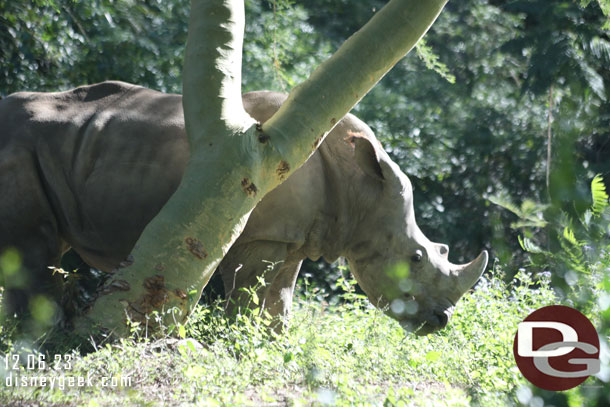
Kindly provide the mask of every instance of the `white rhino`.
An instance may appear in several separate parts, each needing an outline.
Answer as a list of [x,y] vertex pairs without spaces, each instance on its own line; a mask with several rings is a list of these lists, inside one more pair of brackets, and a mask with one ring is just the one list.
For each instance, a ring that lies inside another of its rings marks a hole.
[[[55,265],[70,246],[90,265],[104,272],[110,272],[126,259],[146,224],[155,216],[179,184],[189,156],[180,95],[165,94],[126,83],[111,81],[57,93],[15,93],[0,102],[0,253],[11,246],[22,252],[25,272],[5,276],[5,305],[9,313],[27,313],[29,299],[38,294],[61,296],[62,280],[49,272],[48,266]],[[267,283],[259,292],[265,308],[274,316],[288,314],[297,275],[303,258],[332,260],[344,255],[353,274],[373,304],[382,307],[406,328],[423,335],[445,326],[455,303],[478,279],[488,263],[485,250],[473,262],[457,266],[448,261],[448,246],[427,240],[416,224],[410,180],[388,156],[368,126],[351,114],[341,120],[309,160],[274,191],[265,196],[252,213],[244,231],[219,266],[227,294],[239,304],[248,301],[237,295],[242,287],[254,286],[261,275]],[[260,123],[268,119],[285,99],[285,95],[271,92],[252,92],[243,96],[245,109]],[[409,275],[391,272],[396,264],[408,265]],[[271,271],[265,261],[281,262]]]

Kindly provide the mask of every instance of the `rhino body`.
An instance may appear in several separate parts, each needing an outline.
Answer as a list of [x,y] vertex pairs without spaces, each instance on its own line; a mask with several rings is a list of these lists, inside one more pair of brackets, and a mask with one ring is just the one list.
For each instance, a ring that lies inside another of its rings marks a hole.
[[[156,215],[180,183],[189,155],[180,95],[171,95],[120,82],[106,82],[57,93],[16,93],[0,102],[0,252],[12,247],[22,253],[25,272],[5,276],[5,305],[9,313],[26,313],[30,299],[39,294],[61,296],[62,280],[49,272],[48,266],[57,265],[63,253],[71,246],[89,265],[109,273],[126,259],[146,224]],[[344,117],[306,163],[255,207],[243,232],[218,267],[227,293],[235,305],[245,305],[247,300],[239,296],[240,288],[257,285],[257,278],[262,276],[268,284],[258,289],[265,308],[273,315],[287,315],[298,272],[303,258],[332,260],[345,255],[357,280],[375,305],[383,307],[407,328],[424,334],[444,326],[457,299],[477,281],[487,262],[486,252],[467,265],[453,265],[447,261],[448,247],[428,240],[415,224],[410,181],[389,158],[367,125],[351,114]],[[285,95],[269,92],[255,92],[244,95],[244,107],[259,123],[269,119],[285,99]],[[400,262],[406,264],[410,274],[396,277],[387,271]]]

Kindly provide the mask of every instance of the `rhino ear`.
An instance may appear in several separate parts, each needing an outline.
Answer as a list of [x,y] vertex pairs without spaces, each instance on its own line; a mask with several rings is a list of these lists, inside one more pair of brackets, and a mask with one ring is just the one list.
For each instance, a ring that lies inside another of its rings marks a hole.
[[369,139],[365,137],[360,133],[348,132],[349,141],[354,147],[355,158],[358,165],[364,173],[370,176],[381,180],[385,180],[382,169],[380,165],[380,160],[377,151]]

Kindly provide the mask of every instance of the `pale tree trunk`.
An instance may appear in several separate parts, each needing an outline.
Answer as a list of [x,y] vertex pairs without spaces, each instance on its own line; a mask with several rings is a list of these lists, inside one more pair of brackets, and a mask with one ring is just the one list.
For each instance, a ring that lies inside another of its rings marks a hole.
[[126,317],[142,322],[152,310],[161,313],[166,324],[184,322],[218,264],[242,230],[249,214],[259,200],[305,162],[336,123],[416,44],[439,14],[447,0],[392,0],[361,29],[343,44],[334,56],[320,66],[308,80],[293,90],[281,109],[260,128],[245,111],[241,99],[241,61],[244,26],[244,0],[192,0],[183,76],[184,110],[191,155],[182,183],[161,211],[145,229],[132,252],[134,263],[115,272],[105,284],[91,308],[75,321],[77,330],[86,333],[95,326],[124,336],[127,332]]

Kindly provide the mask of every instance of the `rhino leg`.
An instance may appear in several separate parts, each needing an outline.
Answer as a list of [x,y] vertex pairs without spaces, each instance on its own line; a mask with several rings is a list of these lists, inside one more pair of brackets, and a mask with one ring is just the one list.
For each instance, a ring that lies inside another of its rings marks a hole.
[[265,309],[274,317],[280,317],[280,323],[274,325],[275,330],[278,332],[285,328],[291,308],[294,291],[298,274],[303,261],[302,259],[290,259],[288,258],[280,267],[270,284],[266,287],[264,299],[265,299]]
[[[292,298],[297,276],[303,259],[294,259],[287,256],[287,244],[279,242],[258,241],[233,246],[218,268],[224,284],[227,301],[227,311],[231,314],[235,314],[239,309],[260,307],[268,312],[272,317],[282,318],[288,315],[292,302]],[[252,299],[248,291],[254,287],[258,298],[258,305]],[[259,280],[264,280],[264,286]]]
[[47,267],[58,265],[62,249],[62,242],[59,237],[57,223],[35,165],[28,153],[14,153],[5,155],[0,154],[0,190],[3,196],[0,200],[0,256],[9,251],[17,251],[21,258],[21,267],[15,271],[14,266],[7,270],[0,270],[4,281],[3,308],[7,316],[16,314],[26,320],[35,320],[37,316],[31,319],[32,301],[41,295],[58,304],[61,297],[63,284],[61,275],[55,274]]
[[43,296],[59,305],[63,288],[62,276],[54,273],[49,267],[57,267],[60,259],[60,244],[54,245],[52,241],[47,238],[46,234],[36,236],[32,235],[26,239],[14,242],[10,246],[1,244],[0,246],[16,249],[23,257],[21,268],[18,276],[5,276],[5,288],[3,302],[5,312],[9,315],[28,316],[31,310],[31,301],[38,296]]

